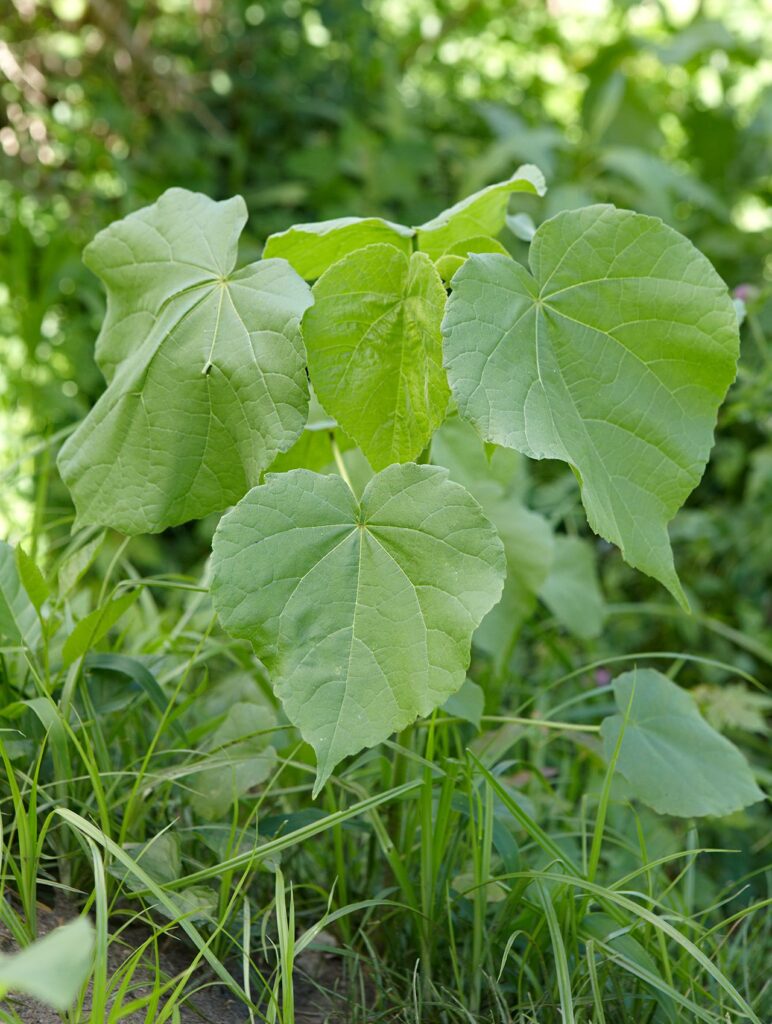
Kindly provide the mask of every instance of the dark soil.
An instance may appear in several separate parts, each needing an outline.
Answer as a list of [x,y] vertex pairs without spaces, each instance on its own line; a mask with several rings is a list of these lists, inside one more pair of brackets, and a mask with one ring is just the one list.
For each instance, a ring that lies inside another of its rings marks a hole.
[[[295,975],[295,1014],[298,1024],[343,1024],[348,1018],[341,956],[311,948],[297,959]],[[195,971],[191,987],[196,990],[179,1005],[181,1024],[248,1024],[249,1016],[243,1005],[212,974],[204,964]],[[28,996],[12,996],[0,1001],[0,1020],[14,1019],[6,1016],[12,1010],[24,1024],[61,1024],[61,1016]],[[173,933],[159,941],[160,970],[168,978],[180,975],[192,962],[191,950]],[[140,925],[132,925],[121,932],[121,940],[111,942],[108,952],[108,980],[148,937],[148,931]],[[70,905],[52,907],[38,906],[38,937],[42,936],[71,919],[76,913]],[[150,966],[136,969],[130,999],[138,998],[149,991],[154,972]],[[6,928],[0,924],[0,951],[12,954],[18,947]],[[147,1024],[145,1008],[120,1018],[126,1024]],[[89,1024],[105,1024],[90,1018],[90,992],[86,997],[82,1019]],[[326,948],[335,943],[328,935],[320,939]],[[234,977],[239,979],[239,973],[234,969]]]

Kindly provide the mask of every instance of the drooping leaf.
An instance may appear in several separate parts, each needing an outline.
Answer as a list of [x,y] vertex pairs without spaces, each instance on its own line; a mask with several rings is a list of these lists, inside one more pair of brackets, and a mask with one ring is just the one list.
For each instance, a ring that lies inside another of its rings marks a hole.
[[35,609],[22,583],[19,573],[14,549],[4,541],[0,541],[0,639],[4,639],[15,645],[25,643],[29,646],[34,646],[39,634],[39,623]]
[[13,992],[31,996],[61,1012],[70,1009],[89,974],[92,962],[95,939],[93,927],[87,917],[81,917],[54,930],[44,937],[17,953],[0,957],[0,996]]
[[460,201],[431,220],[416,228],[418,248],[436,261],[457,243],[481,236],[496,236],[504,226],[510,194],[517,192],[525,192],[542,196],[546,189],[543,175],[537,167],[526,164],[518,168],[510,179],[486,187]]
[[265,258],[279,257],[287,260],[300,276],[308,280],[315,280],[330,266],[351,252],[372,244],[385,243],[396,247],[409,256],[412,248],[413,229],[375,217],[365,218],[345,217],[321,222],[296,225],[285,231],[269,236],[263,254]]
[[50,595],[49,587],[40,569],[33,559],[26,553],[22,547],[18,546],[15,553],[19,577],[26,592],[39,614],[44,603]]
[[390,245],[378,244],[353,252],[329,268],[313,287],[314,303],[302,321],[311,379],[321,404],[359,446],[376,471],[394,462],[416,459],[445,415],[450,394],[442,361],[442,342],[440,328],[446,297],[440,277],[428,257],[420,252],[409,256]]
[[748,763],[734,744],[714,730],[702,717],[692,696],[655,669],[638,669],[619,676],[613,682],[615,700],[620,713],[605,719],[600,727],[606,758],[612,757],[629,706],[629,711],[616,768],[627,781],[634,795],[660,813],[684,817],[726,815],[762,799],[764,795],[756,784]]
[[203,770],[199,770],[190,778],[189,785],[193,792],[192,805],[200,816],[209,819],[222,818],[230,813],[234,801],[268,778],[276,763],[277,756],[275,748],[271,745],[272,731],[276,724],[276,716],[270,708],[259,704],[240,702],[231,706],[224,720],[213,734],[208,744],[209,752]]
[[472,632],[500,595],[505,569],[503,546],[475,500],[440,468],[408,464],[389,467],[370,480],[359,503],[341,478],[298,470],[268,477],[223,518],[214,537],[212,597],[224,627],[234,636],[248,639],[269,671],[288,717],[317,752],[317,791],[343,757],[377,743],[443,703],[464,682]]
[[584,505],[593,530],[619,546],[627,562],[660,580],[685,605],[674,565],[666,526],[701,477],[712,442],[717,410],[733,378],[738,350],[737,321],[726,287],[708,262],[686,239],[657,220],[602,205],[559,214],[539,227],[530,248],[531,273],[512,260],[494,255],[472,255],[455,276],[443,326],[449,380],[460,411],[489,440],[515,448],[534,458],[558,458],[572,465],[580,481]]
[[110,526],[127,534],[155,532],[226,507],[244,494],[276,455],[293,444],[305,421],[308,400],[304,348],[297,324],[311,300],[309,288],[283,260],[262,261],[235,271],[238,238],[246,220],[246,208],[240,196],[221,203],[181,189],[170,189],[154,204],[101,231],[83,253],[86,264],[105,282],[108,298],[107,315],[97,343],[96,357],[109,383],[96,405],[60,451],[59,464],[63,479],[73,493],[78,523]]
[[111,600],[90,613],[78,622],[63,645],[62,652],[62,659],[65,666],[70,664],[85,653],[102,639],[139,597],[140,591],[138,587]]
[[[106,531],[102,530],[69,552],[60,564],[57,575],[59,592],[60,596],[67,595],[88,570],[93,563],[105,539]],[[90,533],[94,531],[87,531],[86,536]]]
[[554,555],[549,574],[538,590],[540,598],[560,622],[573,634],[585,640],[600,636],[605,614],[604,601],[597,575],[596,561],[591,546],[584,540],[578,537],[556,536],[554,540]]

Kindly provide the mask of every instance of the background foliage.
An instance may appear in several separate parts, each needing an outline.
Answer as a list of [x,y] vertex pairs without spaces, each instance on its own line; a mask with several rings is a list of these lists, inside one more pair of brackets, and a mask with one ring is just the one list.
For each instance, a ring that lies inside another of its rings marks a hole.
[[[571,607],[572,580],[552,581],[518,642],[502,651],[480,639],[470,675],[486,689],[486,712],[546,715],[552,699],[547,684],[585,664],[596,665],[568,701],[604,687],[613,658],[641,652],[689,652],[735,668],[678,663],[679,682],[691,686],[709,720],[764,765],[766,700],[751,683],[770,671],[772,530],[772,363],[767,342],[772,326],[772,59],[772,6],[765,0],[365,0],[4,0],[0,32],[0,537],[19,543],[61,580],[65,625],[102,605],[113,581],[186,574],[187,585],[197,584],[216,519],[122,545],[119,537],[94,538],[95,571],[67,561],[72,507],[54,469],[55,448],[104,387],[93,360],[93,343],[105,308],[101,287],[81,262],[81,251],[97,230],[178,184],[220,199],[243,194],[251,217],[241,256],[257,257],[268,235],[296,222],[371,213],[414,225],[528,160],[545,170],[547,198],[516,197],[507,247],[522,260],[529,227],[564,209],[602,200],[663,218],[702,248],[745,308],[739,376],[720,415],[717,443],[705,478],[671,528],[677,566],[696,614],[688,619],[650,580],[627,569],[616,552],[588,534],[572,474],[551,463],[508,469],[510,490],[546,517],[566,545],[585,539],[586,573]],[[168,764],[153,807],[139,806],[145,732],[156,733],[158,704],[175,692],[174,730],[164,718],[155,742],[176,751],[181,727],[191,748],[206,758],[230,742],[246,743],[243,791],[267,778],[290,738],[242,740],[227,713],[234,692],[256,715],[255,734],[275,727],[266,683],[242,647],[224,642],[200,593],[143,589],[141,600],[125,602],[119,637],[91,629],[76,656],[127,658],[127,662],[93,662],[78,707],[95,771],[125,773],[126,792],[116,783],[95,799],[121,806],[120,843],[135,852],[180,812],[188,830],[174,835],[171,860],[205,870],[224,856],[223,838],[200,824],[212,816],[211,788],[226,786],[219,761],[178,783]],[[518,754],[530,813],[568,849],[587,825],[585,794],[601,785],[591,742],[530,732]],[[401,838],[386,881],[377,874],[375,850],[356,833],[337,832],[330,861],[320,847],[297,850],[291,871],[308,888],[298,913],[319,916],[336,875],[338,902],[371,896],[375,884],[409,902],[416,856],[408,837],[422,824],[406,815],[385,822]],[[676,876],[670,897],[684,916],[721,900],[740,877],[748,880],[743,906],[763,897],[766,831],[760,811],[705,825],[699,843],[741,849],[733,860]],[[388,965],[378,983],[404,995],[416,955],[432,957],[420,926],[396,929],[374,949],[345,925],[342,936],[386,965],[409,964],[392,978]],[[30,675],[4,663],[3,703],[27,734],[11,751],[27,768],[47,727],[15,702],[33,697]],[[76,772],[64,783],[65,739],[39,768],[52,793],[87,815],[95,811],[93,790]],[[633,870],[639,825],[625,819],[621,802],[608,812],[615,839],[603,862],[608,872]],[[403,783],[426,751],[415,733],[394,763],[361,768],[366,785]],[[694,828],[664,825],[643,810],[650,857],[698,845]],[[60,831],[54,853],[72,865],[56,879],[86,888],[90,867]],[[269,813],[313,814],[300,769]],[[478,928],[486,913],[486,900],[461,902],[472,943],[470,964],[479,965]],[[475,739],[487,765],[508,751],[506,734]],[[520,998],[541,969],[552,984],[554,971],[526,957],[516,988]],[[485,815],[469,807],[461,815],[471,834],[458,847],[473,857],[475,829]],[[497,957],[505,950],[510,922],[488,919]],[[754,971],[730,943],[726,967],[744,978]],[[228,884],[194,896],[228,909]],[[464,743],[447,735],[436,743],[443,756],[456,755]],[[133,714],[131,735],[120,737],[110,716]],[[21,885],[29,938],[34,932],[34,901]],[[689,959],[668,963],[672,978],[690,977]],[[264,871],[249,883],[261,894],[275,884]],[[515,923],[525,931],[543,924],[523,910]],[[423,912],[440,913],[426,894],[412,892]],[[567,935],[573,918],[550,889]],[[242,806],[233,819],[248,830],[251,812]],[[132,685],[115,697],[116,673]],[[540,867],[550,859],[535,843]],[[3,789],[4,807],[19,802]]]

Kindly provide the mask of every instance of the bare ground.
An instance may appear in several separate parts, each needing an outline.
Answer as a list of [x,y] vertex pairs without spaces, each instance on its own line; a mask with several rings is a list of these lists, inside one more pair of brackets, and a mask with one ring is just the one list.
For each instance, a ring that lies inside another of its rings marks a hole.
[[[341,957],[331,953],[310,949],[297,961],[295,976],[295,1015],[299,1024],[344,1024],[348,1017]],[[243,1004],[213,977],[205,965],[196,969],[191,988],[195,990],[179,1007],[181,1024],[248,1024],[249,1016]],[[11,1011],[25,1024],[61,1024],[62,1017],[34,999],[24,996],[10,996],[0,1002],[0,1020],[12,1020]],[[179,975],[191,964],[191,951],[175,935],[171,934],[159,940],[160,971],[169,978]],[[111,942],[108,952],[108,981],[149,935],[141,925],[133,925],[122,932],[122,942]],[[73,909],[65,905],[52,908],[38,906],[38,937],[42,936],[75,916]],[[149,991],[154,973],[149,966],[136,969],[130,998],[138,998]],[[18,948],[8,930],[0,923],[0,951],[11,954]],[[125,1024],[148,1024],[147,1011],[144,1007],[121,1018]],[[82,1019],[89,1024],[105,1024],[91,1019],[90,991],[86,997]],[[240,977],[234,969],[234,977]]]

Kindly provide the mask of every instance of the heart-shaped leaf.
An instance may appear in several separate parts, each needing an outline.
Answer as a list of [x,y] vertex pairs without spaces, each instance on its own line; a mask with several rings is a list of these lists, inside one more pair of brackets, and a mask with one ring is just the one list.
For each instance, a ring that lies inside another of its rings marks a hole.
[[682,817],[727,815],[765,797],[755,782],[748,763],[734,744],[713,729],[702,717],[692,696],[656,670],[640,669],[619,675],[612,683],[619,713],[602,721],[601,732],[606,758],[611,759],[623,726],[624,731],[616,767],[628,782],[634,795],[658,812]]
[[406,254],[390,245],[375,244],[353,252],[329,268],[313,287],[314,303],[302,321],[311,378],[321,404],[359,446],[376,471],[394,462],[417,458],[445,416],[450,393],[442,363],[441,322],[447,297],[441,280],[429,257],[421,253]]
[[476,501],[441,468],[408,464],[390,467],[371,479],[359,503],[341,478],[297,470],[267,477],[265,484],[253,489],[221,522],[214,539],[212,597],[223,625],[233,636],[247,638],[272,675],[274,687],[289,717],[318,754],[316,793],[342,758],[377,743],[445,702],[464,682],[473,630],[500,596],[505,572],[504,547]]
[[461,414],[472,421],[486,439],[517,449],[534,458],[558,458],[571,464],[580,480],[583,500],[592,529],[620,547],[627,562],[660,580],[685,605],[685,600],[675,569],[666,526],[701,477],[712,442],[717,410],[734,376],[738,349],[737,319],[726,288],[707,260],[684,238],[658,220],[603,205],[559,214],[539,227],[530,248],[531,273],[514,261],[495,254],[472,255],[455,276],[443,326],[445,355],[451,387]]
[[104,281],[108,296],[108,311],[97,345],[97,358],[110,386],[59,453],[61,475],[73,494],[79,523],[110,526],[127,534],[155,532],[226,507],[242,496],[279,452],[291,447],[303,428],[308,400],[304,348],[297,324],[311,300],[309,288],[284,261],[263,261],[235,271],[238,239],[247,217],[241,197],[219,203],[182,189],[170,189],[155,203],[102,231],[85,250],[84,261]]

